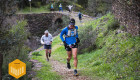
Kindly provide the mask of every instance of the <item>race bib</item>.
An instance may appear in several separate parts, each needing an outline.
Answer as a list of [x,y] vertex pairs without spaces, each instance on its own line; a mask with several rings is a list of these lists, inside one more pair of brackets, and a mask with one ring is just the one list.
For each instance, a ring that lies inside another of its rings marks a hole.
[[75,35],[73,30],[72,32],[71,30],[71,36],[74,36]]

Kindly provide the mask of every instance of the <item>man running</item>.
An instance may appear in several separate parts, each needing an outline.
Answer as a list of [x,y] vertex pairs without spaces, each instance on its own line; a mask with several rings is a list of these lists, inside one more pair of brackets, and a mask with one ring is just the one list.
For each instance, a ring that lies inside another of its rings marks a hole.
[[63,12],[62,4],[60,2],[59,8],[59,12],[62,11]]
[[82,14],[79,10],[78,16],[81,24],[82,20],[81,22],[82,18]]
[[[69,26],[64,28],[61,33],[60,36],[60,37],[63,42],[68,55],[67,62],[67,68],[70,69],[71,68],[70,63],[70,61],[73,53],[74,63],[74,75],[77,76],[78,75],[77,70],[77,62],[78,64],[77,54],[78,44],[80,41],[78,37],[78,26],[75,26],[75,19],[72,18],[70,21],[70,22]],[[63,35],[65,35],[65,39],[64,40]]]
[[53,42],[52,36],[48,31],[47,29],[44,33],[45,33],[41,38],[41,44],[45,45],[44,46],[45,51],[46,49],[46,55],[47,61],[49,61],[48,54],[49,52],[49,57],[51,57],[51,48],[52,40]]
[[52,3],[51,6],[51,11],[54,11],[54,7]]
[[69,10],[70,13],[72,10],[73,5],[68,5],[70,6],[67,6]]

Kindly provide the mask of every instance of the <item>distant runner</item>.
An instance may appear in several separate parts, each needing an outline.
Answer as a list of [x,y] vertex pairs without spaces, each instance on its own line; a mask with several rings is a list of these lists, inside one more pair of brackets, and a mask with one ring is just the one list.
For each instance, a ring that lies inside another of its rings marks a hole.
[[51,11],[54,11],[54,8],[52,3],[51,6]]
[[69,10],[69,12],[72,12],[72,9],[73,5],[68,5],[70,6],[67,6]]
[[60,2],[59,8],[59,12],[62,11],[63,12],[62,4]]
[[[78,75],[77,70],[77,62],[78,64],[77,54],[78,44],[80,41],[78,37],[78,26],[75,26],[75,19],[72,18],[70,21],[70,22],[69,26],[64,28],[61,33],[60,36],[60,37],[63,42],[68,55],[67,62],[67,68],[70,69],[71,68],[70,63],[70,61],[73,53],[74,63],[74,75],[77,76]],[[65,37],[66,38],[63,38],[63,34]]]
[[41,38],[41,44],[45,45],[44,46],[45,51],[46,49],[46,55],[47,61],[49,61],[48,54],[49,52],[49,57],[51,57],[51,50],[52,40],[53,42],[52,36],[48,31],[47,29],[44,33],[45,33]]
[[82,16],[83,16],[81,12],[79,10],[78,16],[81,24],[82,20]]

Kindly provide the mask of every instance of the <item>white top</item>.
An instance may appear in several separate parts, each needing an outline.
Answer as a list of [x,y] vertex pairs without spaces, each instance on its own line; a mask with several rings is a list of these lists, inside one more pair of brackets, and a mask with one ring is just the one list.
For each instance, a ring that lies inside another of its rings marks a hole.
[[41,38],[41,44],[51,45],[50,42],[53,41],[52,35],[50,34],[48,34],[48,38],[46,35],[43,35]]
[[74,5],[70,5],[67,7],[71,10],[73,6]]

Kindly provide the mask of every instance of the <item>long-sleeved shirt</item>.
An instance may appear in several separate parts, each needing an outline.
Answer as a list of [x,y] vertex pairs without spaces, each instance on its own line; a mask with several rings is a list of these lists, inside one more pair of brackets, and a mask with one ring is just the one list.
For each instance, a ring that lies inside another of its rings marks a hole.
[[49,36],[43,35],[41,38],[41,43],[47,45],[52,45],[49,43],[53,41],[52,35],[50,34],[47,35]]
[[[68,34],[68,29],[69,31],[68,27],[65,27],[62,31],[60,35],[61,40],[66,42],[68,45],[76,43],[76,38],[78,38],[78,26],[75,26],[76,31],[76,35],[74,37],[74,31],[71,31],[70,35],[71,33],[71,36],[70,37],[66,37]],[[66,35],[64,40],[63,35]]]

